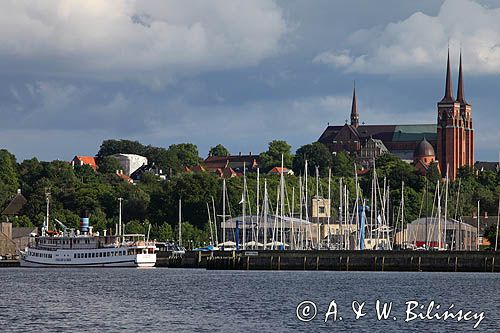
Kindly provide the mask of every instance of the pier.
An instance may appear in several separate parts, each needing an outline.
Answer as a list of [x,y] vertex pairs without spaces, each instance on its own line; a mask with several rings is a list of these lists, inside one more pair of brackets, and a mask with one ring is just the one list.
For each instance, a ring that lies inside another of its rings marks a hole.
[[159,253],[157,257],[157,267],[185,268],[204,268],[210,270],[306,270],[339,271],[394,271],[459,272],[500,272],[500,252],[486,251],[337,251],[310,251],[247,250],[240,251],[187,252],[182,256],[172,256],[167,253]]

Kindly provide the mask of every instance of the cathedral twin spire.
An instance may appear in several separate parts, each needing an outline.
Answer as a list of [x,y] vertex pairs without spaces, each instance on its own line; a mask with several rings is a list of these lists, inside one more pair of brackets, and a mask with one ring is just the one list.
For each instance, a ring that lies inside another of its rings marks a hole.
[[445,95],[441,101],[441,103],[449,103],[458,102],[462,104],[467,104],[464,95],[463,77],[462,68],[462,55],[460,51],[459,72],[458,84],[457,95],[457,99],[455,100],[452,93],[452,81],[451,76],[450,57],[449,50],[448,48],[447,67],[445,87]]
[[[458,102],[461,104],[468,104],[465,99],[464,94],[463,76],[462,67],[462,55],[460,51],[459,72],[457,94],[457,99],[455,100],[453,96],[452,89],[451,67],[450,62],[450,54],[448,48],[447,67],[445,89],[445,95],[441,101],[441,103],[451,103]],[[352,101],[351,112],[350,119],[351,117],[351,126],[357,128],[359,125],[359,114],[357,106],[357,102],[355,84],[354,85]]]

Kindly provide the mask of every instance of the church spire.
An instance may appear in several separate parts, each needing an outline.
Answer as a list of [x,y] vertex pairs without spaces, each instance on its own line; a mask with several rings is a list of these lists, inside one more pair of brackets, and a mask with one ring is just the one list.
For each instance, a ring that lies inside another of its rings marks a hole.
[[463,77],[462,68],[462,53],[460,52],[459,71],[458,83],[457,98],[457,102],[459,102],[462,104],[467,104],[467,103],[464,96]]
[[354,126],[356,129],[359,125],[359,115],[357,107],[357,102],[356,95],[355,84],[354,82],[353,96],[352,100],[351,115],[351,126]]
[[450,63],[450,59],[449,48],[448,50],[447,67],[446,80],[445,91],[445,95],[441,101],[442,102],[454,102],[452,91],[451,71]]

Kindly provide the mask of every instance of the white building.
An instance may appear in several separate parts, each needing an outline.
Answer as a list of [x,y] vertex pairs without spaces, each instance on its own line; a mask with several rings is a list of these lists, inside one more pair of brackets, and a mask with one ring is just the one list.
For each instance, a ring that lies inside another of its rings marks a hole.
[[144,165],[148,165],[148,161],[147,158],[139,155],[133,154],[120,154],[122,153],[118,154],[112,155],[112,157],[116,158],[122,168],[124,173],[128,176],[129,176],[135,171]]

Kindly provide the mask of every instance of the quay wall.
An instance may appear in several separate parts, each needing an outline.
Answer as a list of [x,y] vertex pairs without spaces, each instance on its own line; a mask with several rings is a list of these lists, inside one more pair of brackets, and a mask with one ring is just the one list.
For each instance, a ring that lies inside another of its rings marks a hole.
[[213,270],[319,270],[344,271],[425,271],[448,272],[500,272],[500,252],[484,251],[328,251],[324,250],[318,251],[277,251],[269,250],[265,251],[250,250],[242,251],[188,252],[181,256],[172,256],[167,253],[157,255],[157,267],[202,268]]

